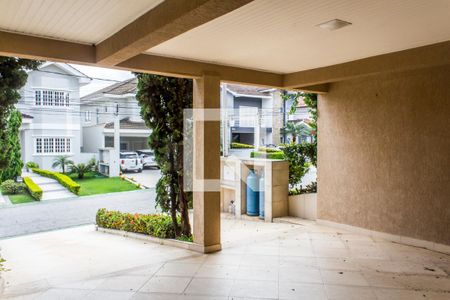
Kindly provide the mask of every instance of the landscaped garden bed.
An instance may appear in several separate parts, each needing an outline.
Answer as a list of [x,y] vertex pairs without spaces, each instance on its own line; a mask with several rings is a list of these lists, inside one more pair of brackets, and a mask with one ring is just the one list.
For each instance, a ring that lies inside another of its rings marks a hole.
[[76,174],[71,174],[70,176],[75,182],[81,186],[79,193],[79,196],[84,196],[111,193],[128,191],[139,190],[137,186],[119,177],[106,177],[102,175],[95,172],[87,172],[82,179],[78,179]]
[[[106,233],[114,234],[126,237],[149,241],[163,245],[172,246],[195,251],[204,251],[201,246],[193,243],[192,237],[187,237],[183,236],[175,238],[175,232],[171,217],[167,214],[138,214],[124,213],[117,211],[109,211],[105,209],[99,209],[96,216],[97,230]],[[181,218],[178,218],[178,222],[180,222]]]
[[14,204],[20,204],[25,203],[34,202],[35,200],[30,194],[28,191],[26,186],[22,183],[15,182],[12,180],[5,180],[1,185],[1,190],[3,195],[8,197],[10,201]]
[[73,181],[70,177],[64,174],[47,170],[37,169],[38,168],[33,168],[32,170],[33,172],[42,176],[51,178],[56,180],[62,185],[68,189],[71,192],[77,195],[79,194],[81,186],[77,183]]

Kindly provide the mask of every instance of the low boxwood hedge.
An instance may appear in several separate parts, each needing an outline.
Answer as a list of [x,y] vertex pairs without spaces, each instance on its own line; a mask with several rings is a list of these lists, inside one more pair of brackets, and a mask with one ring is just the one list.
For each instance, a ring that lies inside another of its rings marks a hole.
[[260,147],[258,150],[259,152],[263,152],[272,153],[282,152],[282,150],[275,148]]
[[37,169],[39,168],[33,168],[32,170],[33,172],[46,177],[52,178],[56,180],[62,185],[68,189],[68,190],[77,195],[79,194],[81,186],[70,178],[69,176],[60,173],[47,170]]
[[[96,215],[96,222],[98,226],[103,228],[121,230],[129,232],[139,233],[161,238],[175,238],[175,232],[171,218],[169,215],[161,214],[138,214],[124,213],[117,211],[109,211],[103,208],[104,209],[99,209]],[[179,223],[182,220],[178,220]]]
[[230,147],[233,149],[251,149],[256,148],[252,145],[241,143],[234,142],[232,143],[231,143]]
[[39,201],[42,199],[43,192],[41,188],[29,177],[25,177],[24,176],[23,181],[27,188],[29,192],[32,197]]
[[283,152],[271,152],[271,153],[259,151],[254,151],[250,153],[250,157],[253,158],[264,158],[269,159],[284,160],[285,158],[285,156]]

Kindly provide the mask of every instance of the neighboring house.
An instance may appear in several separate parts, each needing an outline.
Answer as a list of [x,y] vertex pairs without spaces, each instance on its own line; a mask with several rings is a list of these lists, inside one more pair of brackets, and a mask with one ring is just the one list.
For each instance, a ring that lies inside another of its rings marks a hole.
[[117,116],[120,120],[120,151],[134,151],[148,148],[148,137],[151,132],[146,126],[140,115],[140,109],[136,99],[137,79],[133,78],[119,83],[114,84],[81,98],[81,108],[83,139],[83,151],[88,152],[96,152],[100,149],[105,148],[109,148],[114,146],[114,121]]
[[280,143],[280,130],[282,126],[281,99],[278,92],[273,89],[268,90],[250,86],[245,86],[229,84],[224,84],[222,87],[222,108],[225,108],[226,131],[231,142],[235,142],[256,145],[257,131],[257,127],[259,127],[259,145],[267,145]]
[[[140,115],[140,109],[136,99],[137,79],[133,78],[110,86],[81,98],[81,104],[83,135],[83,151],[93,152],[103,148],[113,147],[114,123],[117,111],[120,121],[120,151],[134,151],[148,148],[147,140],[151,131],[146,126]],[[222,107],[227,109],[227,118],[229,141],[251,144],[255,144],[255,131],[258,121],[257,116],[260,115],[260,144],[263,145],[280,143],[280,131],[282,127],[282,101],[277,91],[273,89],[268,90],[249,86],[243,86],[227,84],[222,86]]]
[[80,117],[80,87],[89,83],[92,79],[66,63],[47,62],[41,65],[37,70],[29,71],[27,83],[20,91],[21,97],[16,107],[22,113],[23,121],[20,132],[22,152],[22,160],[26,162],[33,161],[39,164],[41,168],[50,169],[54,158],[60,155],[69,155],[71,159],[77,162],[81,160],[80,148],[82,143]]

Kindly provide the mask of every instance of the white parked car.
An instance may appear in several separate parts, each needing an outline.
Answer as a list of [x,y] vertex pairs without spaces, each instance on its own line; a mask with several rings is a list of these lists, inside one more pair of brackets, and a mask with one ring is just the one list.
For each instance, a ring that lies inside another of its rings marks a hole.
[[122,172],[130,171],[141,172],[142,172],[143,168],[143,164],[141,159],[136,152],[121,152],[120,155],[120,168]]
[[136,151],[141,159],[144,167],[158,167],[158,166],[155,160],[154,154],[151,150],[145,149],[147,150],[140,150]]

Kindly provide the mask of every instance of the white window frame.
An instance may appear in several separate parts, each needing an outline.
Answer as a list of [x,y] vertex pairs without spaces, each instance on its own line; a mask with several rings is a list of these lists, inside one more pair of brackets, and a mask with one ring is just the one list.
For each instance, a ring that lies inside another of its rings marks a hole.
[[91,122],[92,116],[91,111],[85,111],[85,122]]
[[42,139],[43,138],[37,138],[35,143],[35,153],[41,154],[43,150]]
[[35,93],[35,105],[37,106],[41,106],[42,104],[42,91],[40,90],[36,90]]
[[70,105],[70,92],[68,91],[61,91],[46,89],[36,89],[35,92],[35,106],[39,106],[52,107],[56,106],[59,107],[69,107]]
[[67,137],[36,137],[34,144],[34,155],[52,155],[71,154],[71,138]]

